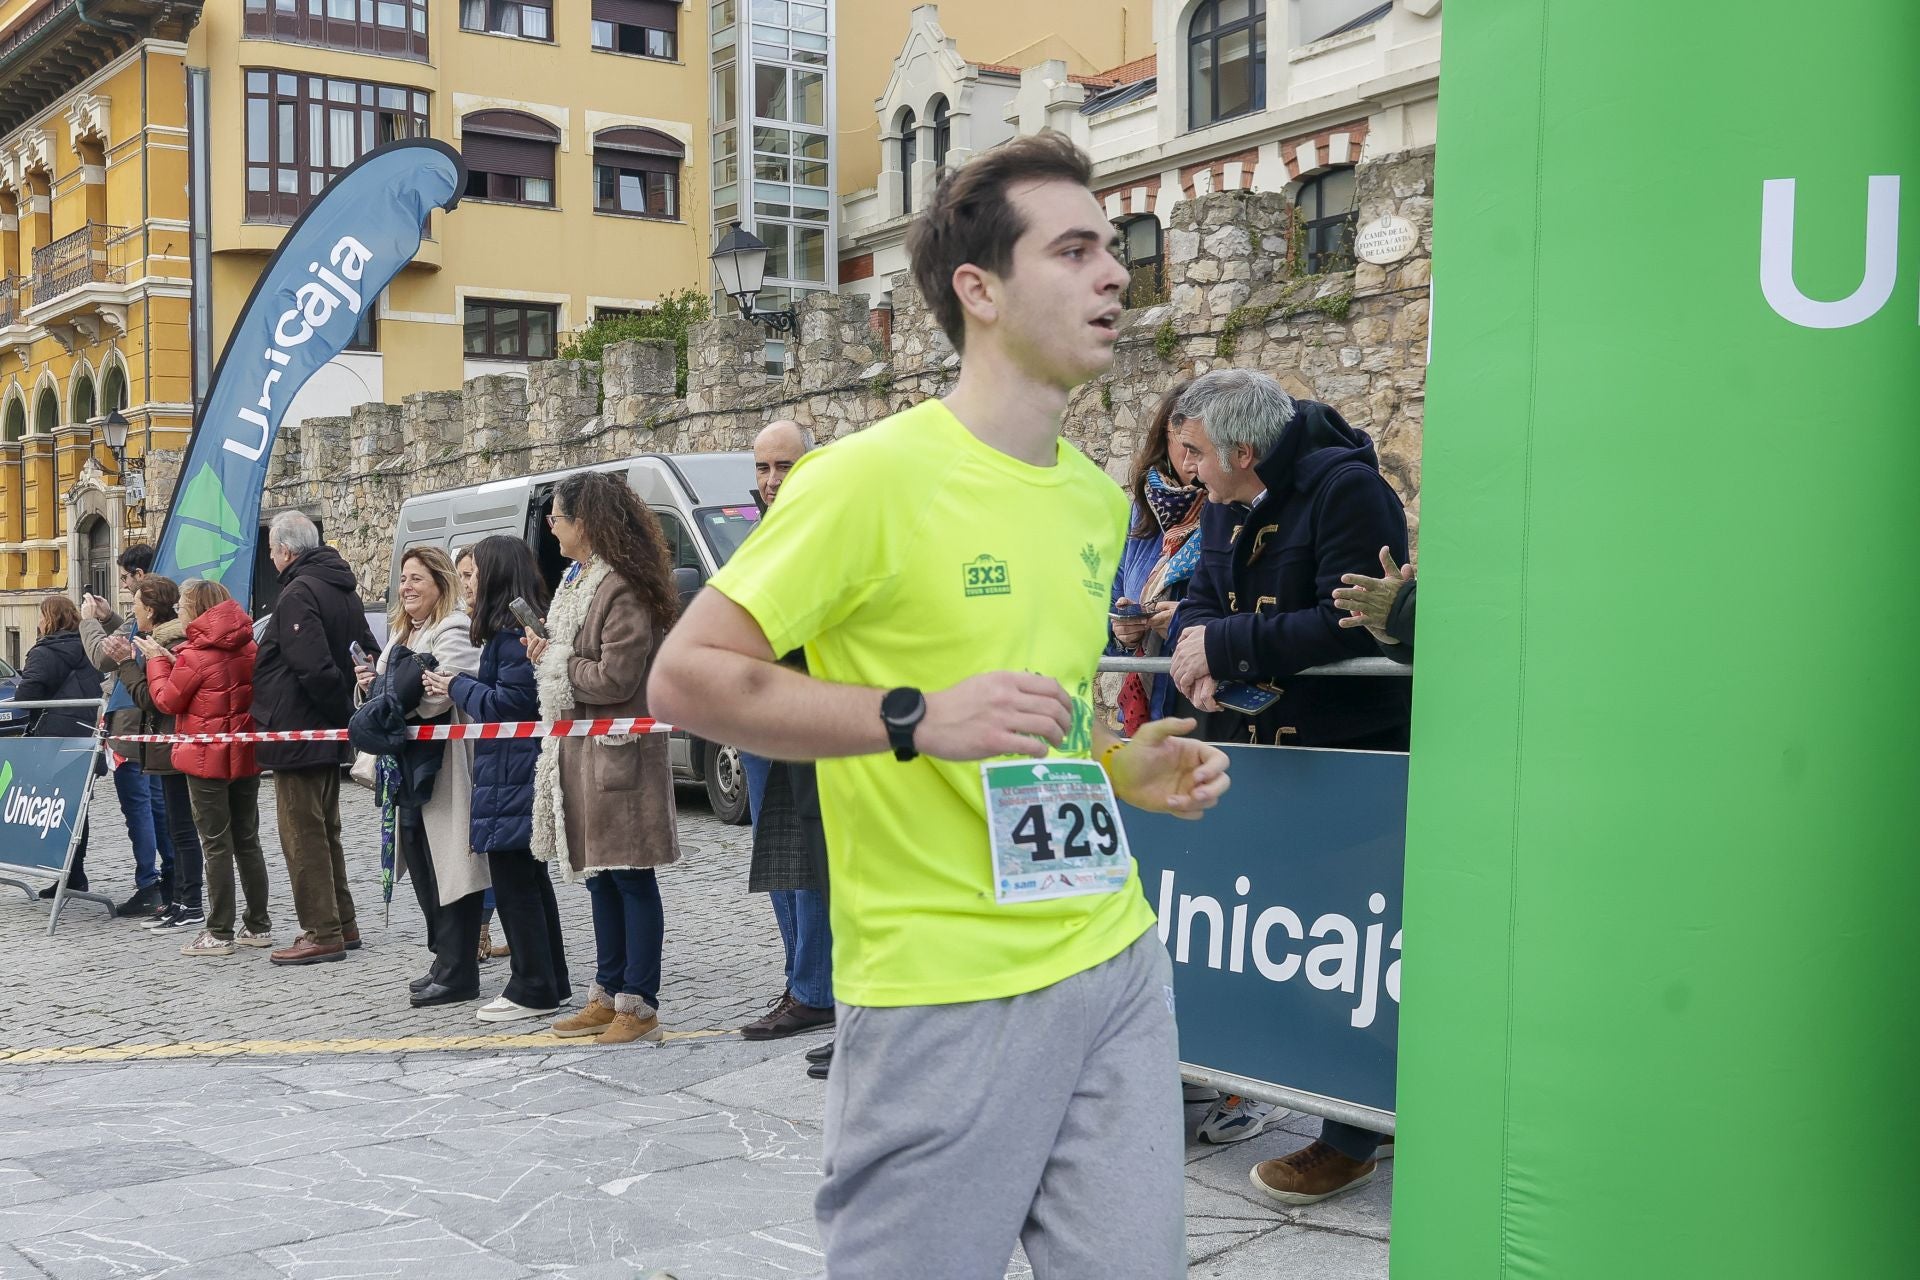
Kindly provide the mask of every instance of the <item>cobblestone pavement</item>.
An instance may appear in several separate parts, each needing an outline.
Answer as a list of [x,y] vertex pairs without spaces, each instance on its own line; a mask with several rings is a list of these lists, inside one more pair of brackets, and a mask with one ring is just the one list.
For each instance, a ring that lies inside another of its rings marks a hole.
[[[195,961],[89,903],[72,903],[55,938],[45,938],[45,908],[0,885],[0,934],[8,980],[0,990],[0,1279],[168,1276],[205,1280],[566,1276],[598,1280],[671,1267],[683,1280],[817,1275],[820,1262],[810,1203],[819,1178],[822,1087],[802,1074],[803,1040],[753,1045],[721,1033],[757,1013],[777,981],[779,946],[769,910],[745,893],[746,831],[718,823],[685,792],[682,864],[662,876],[668,923],[663,1018],[679,1040],[610,1050],[476,1023],[469,1006],[411,1011],[404,986],[426,963],[419,912],[402,884],[387,927],[379,923],[376,828],[366,793],[347,788],[348,848],[368,948],[343,963],[280,971],[258,953]],[[1190,1145],[1187,1202],[1190,1278],[1386,1277],[1392,1162],[1359,1193],[1285,1213],[1249,1186],[1250,1165],[1303,1144],[1319,1123],[1299,1115],[1257,1139],[1224,1149]],[[94,882],[119,894],[131,889],[125,838],[109,794],[98,805]],[[558,888],[577,984],[583,987],[592,938],[583,888]],[[295,933],[268,787],[263,793],[263,837],[273,878],[276,939]],[[484,966],[486,997],[505,981],[505,961]],[[1016,1253],[1010,1276],[1029,1274]]]

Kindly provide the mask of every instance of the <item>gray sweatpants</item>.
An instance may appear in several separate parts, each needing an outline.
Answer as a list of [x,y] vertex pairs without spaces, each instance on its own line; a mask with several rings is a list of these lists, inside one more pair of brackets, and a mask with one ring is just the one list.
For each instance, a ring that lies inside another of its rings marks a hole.
[[1185,1274],[1183,1126],[1170,962],[1153,929],[1114,959],[1046,988],[1012,998],[950,1005],[885,1008],[840,1006],[825,1112],[825,1180],[815,1204],[831,1280],[1002,1280],[1017,1236],[1024,1244],[1037,1280],[1169,1280]]

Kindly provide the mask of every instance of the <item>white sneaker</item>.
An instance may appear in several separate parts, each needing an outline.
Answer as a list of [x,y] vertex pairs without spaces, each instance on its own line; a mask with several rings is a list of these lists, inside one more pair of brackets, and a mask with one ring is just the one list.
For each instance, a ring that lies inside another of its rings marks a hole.
[[273,944],[271,933],[255,933],[243,927],[236,932],[234,941],[237,945],[257,948],[268,949],[272,948]]
[[234,941],[218,939],[209,931],[203,930],[194,940],[181,949],[181,955],[192,957],[227,957],[234,955],[235,947]]
[[1253,1138],[1270,1126],[1287,1118],[1291,1112],[1274,1104],[1247,1099],[1237,1095],[1225,1095],[1212,1105],[1199,1127],[1197,1136],[1200,1141],[1215,1144],[1228,1144]]
[[558,1012],[558,1007],[543,1008],[523,1006],[502,996],[491,1001],[478,1010],[476,1016],[479,1021],[493,1023],[525,1019],[549,1017]]

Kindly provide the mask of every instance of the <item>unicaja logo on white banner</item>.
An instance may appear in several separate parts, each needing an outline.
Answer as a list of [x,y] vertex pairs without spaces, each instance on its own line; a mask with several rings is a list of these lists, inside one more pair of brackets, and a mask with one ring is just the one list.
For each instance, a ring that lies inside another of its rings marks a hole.
[[1864,272],[1861,284],[1850,296],[1832,302],[1809,299],[1794,282],[1794,264],[1796,179],[1775,179],[1763,181],[1760,269],[1761,291],[1772,310],[1793,324],[1814,329],[1836,329],[1860,324],[1877,314],[1894,294],[1897,273],[1900,178],[1894,174],[1868,177]]

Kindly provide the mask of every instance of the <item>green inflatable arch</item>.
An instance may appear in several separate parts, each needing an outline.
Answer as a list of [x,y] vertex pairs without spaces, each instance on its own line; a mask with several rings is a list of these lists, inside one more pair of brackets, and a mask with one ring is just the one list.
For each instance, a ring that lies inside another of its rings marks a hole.
[[1917,1276],[1913,939],[1920,835],[1920,6],[1911,0],[1713,3],[1670,0],[1476,0],[1447,8],[1420,571],[1423,587],[1410,798],[1393,1273],[1397,1280]]

